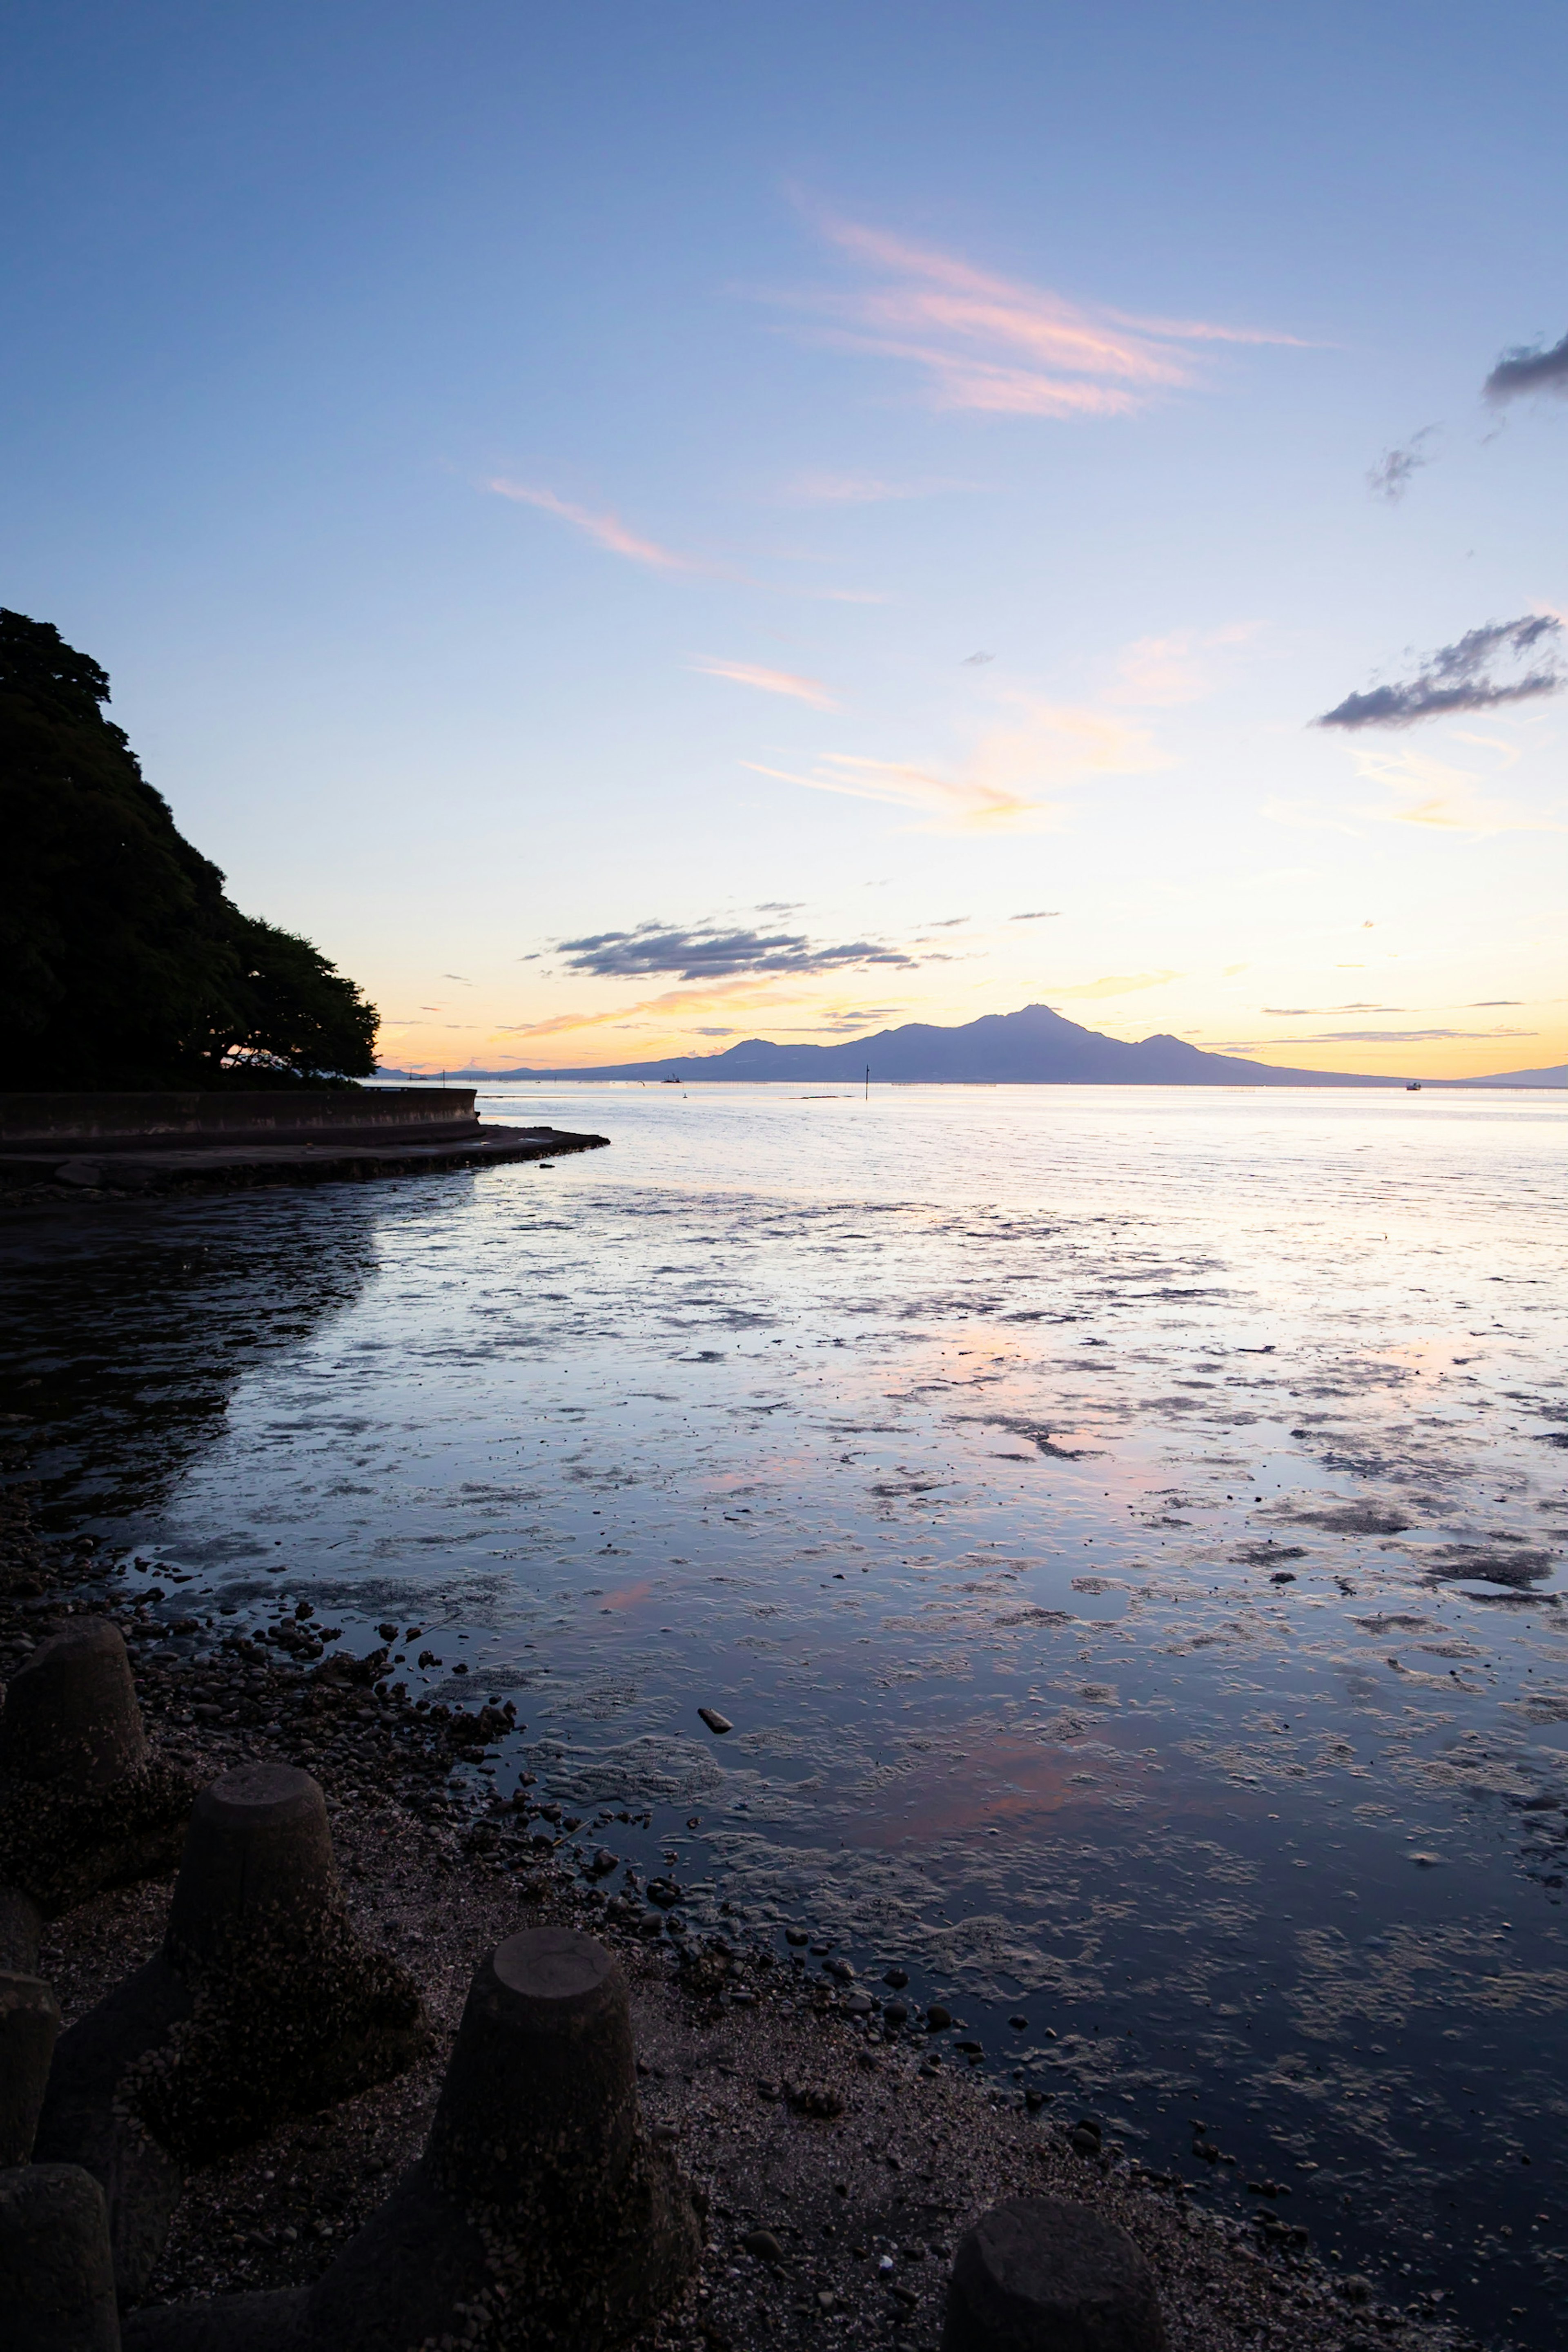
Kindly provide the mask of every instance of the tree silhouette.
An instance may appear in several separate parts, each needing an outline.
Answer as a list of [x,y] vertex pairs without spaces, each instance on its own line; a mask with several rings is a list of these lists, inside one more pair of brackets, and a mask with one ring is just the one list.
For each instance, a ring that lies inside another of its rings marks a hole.
[[378,1014],[359,989],[304,939],[240,912],[225,894],[223,873],[181,835],[166,802],[144,779],[124,732],[103,716],[110,679],[99,665],[66,644],[53,626],[0,607],[0,834],[11,878],[0,908],[0,1085],[9,1088],[160,1088],[371,1076]]

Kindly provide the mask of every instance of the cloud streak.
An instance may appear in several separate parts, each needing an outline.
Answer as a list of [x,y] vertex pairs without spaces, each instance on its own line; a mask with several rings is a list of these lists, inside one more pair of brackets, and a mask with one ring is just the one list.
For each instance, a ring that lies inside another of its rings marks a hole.
[[[1528,614],[1506,624],[1490,624],[1469,632],[1455,643],[1426,657],[1414,677],[1351,695],[1312,722],[1316,727],[1346,730],[1377,727],[1403,728],[1430,718],[1496,709],[1555,693],[1568,679],[1561,665],[1562,622],[1552,614]],[[1519,674],[1498,676],[1500,668],[1521,664]]]
[[654,569],[669,572],[688,572],[703,568],[695,561],[635,533],[612,512],[595,512],[565,499],[549,488],[519,483],[497,477],[485,485],[491,493],[513,502],[531,506],[570,523],[607,551]]
[[1483,394],[1490,402],[1500,405],[1518,397],[1541,391],[1568,398],[1568,333],[1555,345],[1549,347],[1516,347],[1503,353],[1484,382]]
[[783,491],[784,499],[790,504],[841,506],[906,501],[941,495],[975,490],[976,483],[942,478],[894,483],[879,478],[809,471],[797,477]]
[[1064,808],[1039,795],[1093,773],[1125,774],[1152,772],[1166,763],[1143,730],[1088,707],[1055,705],[1020,695],[1008,698],[1013,717],[988,730],[967,758],[952,771],[844,752],[823,753],[807,773],[747,761],[751,770],[805,788],[910,809],[925,818],[925,830],[951,833],[1044,831],[1063,822]]
[[1094,1000],[1122,995],[1165,984],[1183,975],[1170,970],[1157,972],[1131,975],[1112,975],[1086,983],[1045,992],[1046,1000],[1067,1001]]
[[1053,291],[978,268],[958,256],[919,245],[869,225],[825,215],[816,222],[822,235],[872,281],[860,287],[770,298],[826,321],[811,331],[831,346],[901,363],[919,373],[932,404],[941,409],[1039,417],[1129,415],[1158,395],[1192,383],[1197,373],[1187,344],[1291,343],[1297,339],[1256,330],[1181,320],[1148,320],[1073,302]]
[[867,967],[915,970],[917,961],[903,951],[874,941],[817,944],[802,934],[722,929],[713,923],[683,929],[650,920],[629,930],[612,931],[559,942],[558,950],[569,972],[598,978],[644,978],[671,972],[691,982],[727,980],[741,975],[800,977]]
[[800,700],[815,708],[835,711],[841,707],[827,687],[819,680],[756,665],[715,659],[698,661],[690,666],[698,673],[745,686],[763,692]]

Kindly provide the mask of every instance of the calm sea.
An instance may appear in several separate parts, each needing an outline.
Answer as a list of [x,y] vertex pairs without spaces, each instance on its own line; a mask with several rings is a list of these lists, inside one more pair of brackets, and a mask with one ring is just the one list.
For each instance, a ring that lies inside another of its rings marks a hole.
[[[1437,2294],[1484,2335],[1544,2347],[1568,2334],[1564,1911],[1568,1766],[1564,1103],[1560,1096],[1124,1089],[532,1087],[486,1090],[483,1110],[605,1133],[612,1149],[553,1166],[15,1219],[5,1243],[17,1408],[40,1414],[49,1512],[193,1578],[163,1604],[172,1618],[202,1596],[246,1618],[308,1598],[364,1646],[383,1616],[419,1625],[441,1664],[408,1679],[435,1694],[513,1696],[528,1727],[497,1785],[527,1766],[570,1810],[648,1811],[647,1829],[614,1823],[615,1851],[680,1882],[691,1927],[807,1927],[867,1978],[902,1963],[915,1999],[946,1998],[998,2081],[1037,2086],[1239,2213],[1272,2179],[1279,2210],[1402,2304]],[[1194,2120],[1235,2164],[1194,2160]]]

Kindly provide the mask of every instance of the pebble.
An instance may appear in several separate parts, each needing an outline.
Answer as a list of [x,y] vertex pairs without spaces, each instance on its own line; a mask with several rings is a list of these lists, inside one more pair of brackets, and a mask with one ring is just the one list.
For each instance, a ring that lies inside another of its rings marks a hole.
[[771,2231],[759,2228],[747,2232],[741,2240],[742,2248],[756,2258],[775,2264],[782,2263],[784,2257],[782,2244]]
[[952,2023],[951,2014],[945,2005],[937,2002],[928,2005],[925,2014],[927,2025],[933,2032],[946,2031]]
[[895,1991],[900,1991],[906,1988],[909,1980],[907,1971],[898,1966],[888,1968],[883,1973],[883,1981]]
[[722,1735],[730,1732],[734,1727],[732,1722],[716,1709],[703,1705],[697,1711],[700,1718],[714,1734]]

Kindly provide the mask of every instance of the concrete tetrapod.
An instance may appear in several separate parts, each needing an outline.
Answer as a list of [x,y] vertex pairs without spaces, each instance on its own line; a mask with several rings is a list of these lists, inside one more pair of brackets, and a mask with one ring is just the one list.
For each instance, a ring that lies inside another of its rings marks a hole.
[[35,1977],[0,1970],[0,2168],[26,2165],[31,2158],[53,2052],[61,2022],[59,2008],[49,1987]]
[[121,2352],[103,2191],[85,2171],[69,2165],[41,2164],[0,2170],[0,2339],[6,2352]]
[[940,2352],[1166,2352],[1167,2341],[1152,2271],[1127,2234],[1081,2206],[1051,2199],[1019,2197],[989,2209],[959,2240],[951,2276]]
[[697,2262],[702,2238],[692,2192],[665,2153],[648,2143],[640,2123],[626,1980],[614,1958],[594,1940],[564,1928],[537,1928],[508,1938],[479,1965],[471,1986],[455,2048],[423,2156],[313,2288],[138,2312],[126,2323],[126,2352],[412,2352],[459,2344],[474,2352],[602,2352],[629,2337],[673,2301]]
[[0,1885],[0,1969],[27,1974],[37,1969],[43,1922],[38,1906],[17,1886]]
[[210,2160],[258,2137],[285,2114],[319,2109],[402,2071],[428,2045],[428,2026],[414,1982],[396,1962],[362,1946],[350,1923],[338,1884],[322,1792],[311,1777],[290,1767],[252,1763],[231,1770],[200,1795],[193,1809],[162,1951],[59,2038],[36,2145],[37,2157],[83,2165],[104,2186],[119,2291],[123,2299],[140,2294],[162,2248],[188,2162]]
[[164,1872],[177,1861],[195,1786],[187,1776],[149,1753],[123,1636],[108,1619],[84,1616],[47,1636],[9,1682],[0,1719],[0,1878],[53,1916],[104,1888]]

